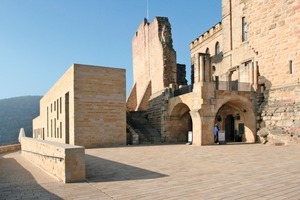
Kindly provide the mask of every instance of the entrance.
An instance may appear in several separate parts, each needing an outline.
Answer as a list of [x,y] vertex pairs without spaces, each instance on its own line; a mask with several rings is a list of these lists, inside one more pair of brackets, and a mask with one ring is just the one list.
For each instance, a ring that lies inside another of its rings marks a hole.
[[233,142],[234,140],[234,134],[235,136],[234,131],[235,131],[234,128],[234,119],[233,115],[227,115],[225,121],[225,141],[228,142]]

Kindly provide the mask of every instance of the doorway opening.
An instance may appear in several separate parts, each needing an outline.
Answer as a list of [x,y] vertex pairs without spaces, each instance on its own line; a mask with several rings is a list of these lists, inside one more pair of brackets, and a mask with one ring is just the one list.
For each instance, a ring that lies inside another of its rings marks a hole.
[[235,121],[233,115],[227,115],[225,119],[225,141],[227,142],[231,142],[235,141],[235,129],[234,124],[235,126]]

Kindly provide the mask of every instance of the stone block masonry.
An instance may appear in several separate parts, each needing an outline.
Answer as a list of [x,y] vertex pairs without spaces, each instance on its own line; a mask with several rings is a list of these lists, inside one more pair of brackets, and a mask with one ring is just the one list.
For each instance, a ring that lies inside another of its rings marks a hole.
[[33,120],[33,128],[34,136],[41,139],[68,144],[83,146],[86,148],[93,147],[126,145],[126,91],[125,87],[126,83],[125,76],[125,70],[121,69],[78,64],[73,64],[67,71],[55,84],[40,101],[40,115]]
[[[150,24],[145,18],[140,25],[133,38],[132,43],[133,60],[134,82],[135,85],[127,102],[128,110],[132,111],[135,110],[147,110],[149,106],[147,102],[152,94],[163,91],[166,86],[167,88],[170,84],[177,83],[177,74],[176,53],[173,47],[173,43],[171,29],[171,25],[167,17],[156,17]],[[185,83],[185,77],[179,76],[181,82]],[[148,95],[149,91],[151,87],[150,95]],[[185,67],[181,64],[181,68]],[[184,72],[184,69],[180,70]]]
[[4,153],[13,151],[17,151],[21,149],[21,145],[19,144],[11,144],[13,145],[0,146],[0,153]]
[[64,144],[55,142],[47,141],[25,137],[22,137],[21,142],[22,155],[29,160],[44,170],[53,175],[63,182],[66,183],[76,182],[80,182],[85,180],[85,151],[84,147]]

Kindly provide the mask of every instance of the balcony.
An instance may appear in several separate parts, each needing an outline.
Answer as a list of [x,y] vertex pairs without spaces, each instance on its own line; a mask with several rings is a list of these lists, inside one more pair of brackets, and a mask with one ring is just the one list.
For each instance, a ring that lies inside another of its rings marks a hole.
[[178,96],[192,92],[193,86],[194,85],[185,85],[187,86],[182,86],[181,88],[174,90],[174,97]]
[[252,91],[252,87],[250,83],[243,82],[231,81],[217,81],[215,82],[214,82],[216,91],[217,90],[230,91]]
[[[216,81],[212,83],[214,83],[214,86],[215,90],[224,91],[244,91],[249,92],[253,91],[251,83],[232,81]],[[191,93],[193,90],[193,85],[187,85],[175,90],[174,91],[174,97],[175,97],[189,93]]]

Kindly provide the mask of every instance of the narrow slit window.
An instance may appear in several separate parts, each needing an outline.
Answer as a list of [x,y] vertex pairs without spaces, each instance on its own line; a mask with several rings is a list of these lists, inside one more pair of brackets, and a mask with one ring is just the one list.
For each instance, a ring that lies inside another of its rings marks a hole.
[[247,21],[245,17],[243,17],[242,20],[242,42],[244,42],[248,40],[248,33],[247,35],[248,31]]
[[292,68],[294,68],[293,63],[293,62],[291,59],[289,62],[289,73],[292,74],[293,74],[294,69]]
[[218,41],[215,46],[215,53],[216,55],[220,54],[220,45]]

